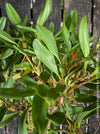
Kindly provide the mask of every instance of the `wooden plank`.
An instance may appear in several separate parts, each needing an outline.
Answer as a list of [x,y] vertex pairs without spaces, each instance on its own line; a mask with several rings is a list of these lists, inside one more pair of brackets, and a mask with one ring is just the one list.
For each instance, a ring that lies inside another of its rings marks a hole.
[[2,16],[1,11],[1,0],[0,3],[0,18]]
[[[53,7],[52,12],[47,20],[45,25],[48,26],[51,21],[53,21],[55,25],[55,33],[59,30],[61,23],[61,0],[52,0],[53,2]],[[36,21],[38,17],[40,12],[45,4],[46,0],[36,0],[34,4],[33,2],[33,18],[34,26],[36,23]]]
[[[7,2],[11,4],[13,6],[20,16],[22,20],[23,21],[26,15],[28,18],[28,24],[31,20],[30,9],[30,0],[16,0],[18,1],[14,0],[1,0],[1,6],[2,16],[6,16],[5,7],[5,3]],[[7,26],[9,23],[9,21],[7,21]]]
[[[20,116],[18,116],[11,121],[11,122],[6,125],[6,130],[7,134],[18,134],[18,125]],[[9,113],[13,113],[10,111],[6,112]]]
[[93,15],[94,13],[93,18],[93,34],[95,41],[94,39],[94,44],[97,42],[100,37],[100,0],[94,0],[94,3],[93,8],[94,6]]
[[[96,130],[98,126],[100,119],[99,117],[98,120],[96,116],[92,116],[89,120],[89,132],[90,134],[94,134],[94,133]],[[99,127],[96,133],[96,134],[100,134],[100,127]]]
[[[100,0],[94,0],[93,3],[93,12],[92,10],[93,16],[93,21],[92,19],[93,27],[92,26],[93,30],[92,28],[93,32],[94,40],[94,45],[95,45],[100,37]],[[98,117],[94,116],[90,118],[89,121],[89,133],[91,133],[91,134],[95,132],[95,131],[98,126],[100,119],[100,117],[96,118]],[[100,134],[100,126],[99,128],[96,134]],[[100,50],[99,52],[99,56],[98,54],[99,60],[100,62]]]
[[6,127],[0,129],[0,134],[5,134],[5,128]]
[[79,23],[82,18],[82,17],[86,15],[87,17],[89,33],[91,33],[91,9],[92,5],[91,0],[64,0],[64,11],[66,11],[66,17],[68,15],[71,10],[77,10],[78,16],[78,25]]

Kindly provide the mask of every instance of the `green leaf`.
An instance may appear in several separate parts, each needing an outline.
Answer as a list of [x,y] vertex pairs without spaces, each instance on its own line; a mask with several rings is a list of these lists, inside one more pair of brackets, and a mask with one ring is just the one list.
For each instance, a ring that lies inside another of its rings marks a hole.
[[99,106],[94,108],[94,109],[87,111],[85,111],[79,114],[76,122],[77,122],[77,125],[80,129],[80,124],[83,119],[89,114],[96,110],[98,108],[100,108],[100,104]]
[[35,88],[39,95],[43,97],[47,97],[48,92],[50,89],[48,85],[44,84],[40,84],[39,86],[38,84],[36,88]]
[[34,96],[29,96],[31,97],[26,97],[26,98],[29,104],[30,103],[32,106],[33,98]]
[[37,132],[39,132],[39,134],[44,134],[48,123],[47,117],[48,107],[48,102],[47,104],[46,100],[42,99],[40,96],[36,95],[35,95],[33,99],[32,110],[32,116],[34,127],[35,127]]
[[95,96],[86,94],[78,94],[74,97],[77,102],[89,103],[92,102],[96,101],[97,99]]
[[41,71],[40,77],[39,75],[40,79],[41,79],[46,82],[47,82],[50,77],[50,75],[47,71],[43,71],[42,73]]
[[83,85],[86,87],[93,90],[97,90],[97,85],[100,85],[100,84],[86,83],[88,84]]
[[15,56],[15,57],[12,58],[10,57],[6,59],[7,63],[7,68],[6,66],[7,69],[12,67],[16,64],[18,64],[22,61],[23,57],[23,55],[19,53],[18,52]]
[[58,75],[58,72],[55,60],[52,54],[48,51],[46,47],[44,47],[36,38],[33,42],[33,47],[36,54],[40,61],[44,63],[50,70]]
[[12,37],[7,33],[1,30],[0,31],[0,39],[4,40],[5,41],[16,45],[16,43]]
[[26,115],[29,108],[28,108],[25,110],[24,111],[20,118],[18,128],[18,134],[28,134],[26,127]]
[[70,33],[71,32],[73,31],[73,28],[74,30],[77,25],[77,11],[73,10],[72,10],[69,14],[66,20],[66,25]]
[[0,123],[0,128],[4,127],[4,126],[15,118],[19,113],[18,111],[17,113],[13,113],[4,115],[4,116]]
[[19,64],[15,65],[15,68],[18,70],[25,70],[31,68],[31,67],[30,63],[26,61],[27,62],[22,62]]
[[27,97],[34,95],[35,92],[34,89],[30,88],[21,87],[17,87],[15,88],[0,88],[0,96],[6,98],[11,98],[16,99],[20,98]]
[[27,49],[25,48],[23,49],[26,55],[31,56],[35,56],[35,54],[33,50]]
[[13,25],[16,25],[21,24],[21,19],[17,12],[15,10],[12,6],[12,5],[8,3],[7,2],[5,7],[6,9],[6,13],[10,21]]
[[[71,117],[82,112],[83,110],[83,108],[73,104],[71,105],[70,103],[68,110],[70,114]],[[67,112],[67,109],[66,110]]]
[[62,32],[63,38],[68,50],[66,51],[70,51],[71,49],[71,43],[69,39],[70,35],[70,34],[66,26],[65,21],[65,14],[64,12],[64,16],[63,23]]
[[29,87],[34,87],[35,88],[37,84],[37,82],[30,77],[28,76],[24,76],[16,80],[19,82],[23,85]]
[[40,134],[36,131],[35,127],[32,134]]
[[54,38],[53,33],[46,28],[42,26],[38,25],[36,25],[36,31],[37,35],[45,44],[49,50],[59,61],[60,63],[60,60],[58,54],[58,50],[56,44],[56,42]]
[[57,91],[57,88],[49,88],[48,85],[44,84],[38,85],[36,81],[34,81],[31,77],[27,76],[25,76],[16,80],[19,82],[23,85],[29,87],[34,88],[35,91],[38,92],[39,95],[45,98],[49,101],[55,100],[58,96],[59,94],[55,91]]
[[46,0],[46,4],[45,5],[41,11],[37,20],[37,24],[42,25],[46,22],[47,19],[51,12],[52,8],[52,0]]
[[6,22],[6,17],[0,17],[0,30],[3,30],[5,26]]
[[2,120],[7,110],[7,107],[0,107],[0,122]]
[[49,88],[49,86],[45,84],[40,84],[42,85],[37,85],[37,87],[35,89],[38,93],[40,96],[45,98],[49,101],[54,101],[56,98],[57,100],[57,98],[59,95],[56,90],[56,88]]
[[0,53],[0,59],[5,59],[12,55],[13,54],[13,50],[11,49],[7,49],[3,52],[2,56]]
[[87,19],[86,16],[84,16],[81,21],[80,23],[79,30],[79,40],[82,51],[84,55],[84,57],[88,57],[90,52],[89,38],[88,31],[87,23]]
[[30,27],[25,26],[21,25],[16,25],[16,28],[24,32],[33,32],[31,33],[36,32],[36,30]]
[[47,115],[48,119],[52,121],[55,125],[60,125],[64,123],[65,119],[64,113],[60,112],[57,112],[51,115],[52,114],[49,114]]
[[15,82],[15,79],[12,78],[12,75],[10,75],[6,83],[5,84],[4,88],[12,88]]
[[48,29],[53,33],[54,33],[54,23],[52,21],[49,25]]
[[24,27],[27,23],[28,19],[27,15],[26,15],[22,24]]

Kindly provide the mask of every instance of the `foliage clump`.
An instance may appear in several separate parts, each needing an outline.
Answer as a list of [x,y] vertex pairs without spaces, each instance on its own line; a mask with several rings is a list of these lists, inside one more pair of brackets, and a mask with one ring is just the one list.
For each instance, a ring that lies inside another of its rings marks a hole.
[[[59,30],[54,36],[54,25],[52,21],[49,26],[50,27],[45,27],[44,25],[47,19],[50,14],[52,7],[52,0],[47,0],[45,5],[40,14],[37,20],[36,27],[26,27],[26,18],[23,23],[20,17],[13,7],[8,3],[6,3],[6,12],[8,17],[10,21],[14,27],[14,29],[10,29],[9,26],[5,31],[6,18],[1,16],[0,21],[0,98],[0,106],[4,105],[5,106],[0,108],[0,128],[4,127],[4,126],[18,115],[21,115],[19,123],[18,132],[20,134],[27,134],[26,123],[30,123],[26,117],[27,113],[32,113],[33,129],[34,127],[33,134],[43,134],[47,133],[49,134],[56,133],[60,131],[64,133],[75,134],[82,134],[80,127],[85,124],[84,119],[88,118],[93,115],[97,113],[98,109],[100,109],[100,105],[96,105],[99,100],[97,95],[96,97],[96,93],[100,84],[100,77],[99,64],[98,59],[96,59],[97,54],[100,47],[100,42],[99,40],[95,46],[93,46],[93,38],[88,35],[87,19],[85,15],[80,22],[79,31],[78,33],[76,29],[77,23],[77,13],[73,9],[65,20],[65,12],[63,18],[63,25]],[[62,123],[65,127],[61,130],[57,130],[57,126],[61,125]],[[13,112],[15,113],[7,114],[7,110],[15,111]],[[89,102],[90,106],[86,106]],[[85,88],[81,87],[84,85]]]

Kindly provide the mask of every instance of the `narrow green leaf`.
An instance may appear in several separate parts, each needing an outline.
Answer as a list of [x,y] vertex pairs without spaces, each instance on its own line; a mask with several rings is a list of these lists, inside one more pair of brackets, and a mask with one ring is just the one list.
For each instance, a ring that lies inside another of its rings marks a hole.
[[40,134],[35,130],[37,129],[34,129],[32,134]]
[[45,44],[51,53],[55,56],[56,56],[56,57],[59,61],[60,63],[60,60],[58,54],[58,50],[56,44],[56,42],[54,38],[53,33],[46,28],[42,26],[38,25],[36,25],[36,31],[37,35]]
[[37,40],[37,39],[33,41],[33,47],[36,54],[40,61],[44,63],[50,70],[58,75],[58,72],[55,60],[53,56],[41,43]]
[[7,107],[0,107],[0,122],[2,120],[7,110]]
[[66,51],[70,51],[71,49],[71,43],[69,39],[70,35],[70,34],[66,26],[65,21],[65,12],[64,14],[63,23],[62,32],[63,38],[68,50]]
[[10,68],[17,64],[18,64],[22,61],[23,57],[23,55],[19,53],[18,53],[15,55],[16,56],[11,59],[11,57],[10,57],[6,59],[7,63],[6,69]]
[[66,20],[66,25],[70,33],[71,32],[73,31],[73,28],[74,30],[77,25],[77,11],[73,10],[72,10],[69,14]]
[[16,43],[12,37],[7,33],[4,31],[0,30],[0,39],[1,39],[5,41],[16,45]]
[[35,54],[33,50],[27,49],[25,48],[23,49],[26,54],[26,55],[31,56],[35,56]]
[[[29,52],[25,52],[24,49],[21,48],[19,48],[18,44],[16,43],[12,37],[8,34],[6,32],[3,31],[0,31],[0,34],[2,34],[0,35],[0,39],[7,47],[13,48],[22,54],[24,55],[30,55]],[[31,51],[31,56],[34,56],[34,52],[33,55],[32,55],[32,51]],[[12,45],[12,44],[15,44],[15,45]],[[17,46],[16,45],[17,45]],[[17,46],[18,46],[18,47]]]
[[25,26],[21,25],[16,25],[16,28],[24,32],[33,32],[31,33],[36,32],[36,30],[30,27]]
[[24,26],[27,24],[28,20],[28,19],[27,15],[26,15],[22,24]]
[[41,11],[39,16],[37,20],[37,24],[42,25],[46,22],[47,19],[51,12],[52,8],[52,0],[46,0],[46,4],[45,5]]
[[39,77],[44,81],[47,82],[50,77],[50,75],[47,71],[43,71],[43,73],[42,71]]
[[2,56],[0,53],[0,59],[5,59],[12,55],[13,54],[13,50],[11,49],[7,49],[3,52]]
[[37,84],[37,82],[30,77],[28,76],[24,76],[16,80],[19,82],[23,85],[29,87],[34,87],[35,88]]
[[[83,108],[73,104],[71,105],[70,103],[68,110],[70,114],[70,118],[71,117],[80,113],[83,111]],[[67,112],[67,109],[66,110]]]
[[18,70],[25,70],[31,68],[31,67],[30,63],[26,61],[27,62],[22,62],[19,64],[15,65],[15,68]]
[[77,102],[89,103],[93,102],[97,100],[96,96],[85,94],[78,94],[74,97]]
[[7,2],[5,7],[6,9],[6,13],[10,21],[13,25],[16,25],[21,24],[21,19],[17,12],[16,11],[12,6],[12,5],[8,3]]
[[6,22],[6,17],[0,17],[0,30],[3,30],[5,26]]
[[28,108],[25,110],[24,111],[20,118],[18,128],[18,134],[28,134],[26,127],[26,115],[29,108]]
[[4,88],[12,88],[15,82],[15,79],[12,78],[12,75],[10,75],[6,83],[5,84]]
[[60,125],[64,123],[65,119],[64,113],[60,112],[57,112],[52,115],[50,114],[47,115],[48,119],[52,121],[55,125]]
[[100,87],[100,84],[86,83],[88,84],[83,85],[86,87],[93,90],[97,90],[97,85],[99,85]]
[[100,108],[100,104],[99,106],[94,108],[94,109],[87,111],[83,112],[78,115],[77,122],[78,127],[80,128],[80,124],[83,119],[89,114],[96,110],[98,108]]
[[54,23],[52,21],[49,25],[48,29],[53,33],[54,33]]
[[19,112],[16,113],[6,114],[3,118],[0,123],[0,128],[4,127],[4,126],[15,118],[19,113]]
[[33,97],[32,112],[32,116],[34,127],[35,127],[37,132],[39,132],[39,134],[44,134],[48,123],[47,117],[48,107],[48,102],[47,104],[46,100],[42,99],[40,96],[36,95]]
[[79,40],[80,44],[84,57],[88,57],[90,52],[89,38],[88,31],[87,23],[87,19],[86,16],[84,16],[81,21],[80,23],[79,30]]
[[29,96],[31,97],[26,97],[26,98],[29,104],[30,103],[32,106],[33,98],[34,96]]
[[35,92],[34,89],[30,88],[21,87],[17,87],[15,88],[0,88],[0,96],[6,98],[11,98],[16,99],[20,98],[27,97],[34,95]]

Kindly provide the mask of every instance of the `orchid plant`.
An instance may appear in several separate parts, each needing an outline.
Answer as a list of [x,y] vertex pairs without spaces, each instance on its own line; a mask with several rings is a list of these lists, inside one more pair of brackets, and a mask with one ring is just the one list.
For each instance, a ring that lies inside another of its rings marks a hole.
[[[77,11],[71,11],[65,20],[65,12],[63,18],[63,25],[55,35],[54,32],[54,24],[55,23],[51,22],[48,27],[45,27],[45,23],[52,10],[52,0],[46,0],[46,3],[39,16],[35,27],[31,26],[27,26],[27,17],[23,23],[20,17],[10,3],[6,3],[5,7],[7,16],[14,27],[14,29],[10,29],[9,27],[5,28],[6,22],[6,18],[1,16],[0,21],[0,128],[4,127],[8,123],[20,114],[20,119],[18,129],[18,134],[28,134],[29,129],[26,121],[30,124],[31,120],[33,124],[31,128],[32,128],[32,134],[56,134],[59,132],[71,134],[82,134],[81,127],[86,125],[84,120],[96,114],[100,114],[96,112],[100,109],[99,99],[97,95],[97,91],[100,92],[98,88],[100,84],[100,70],[99,68],[100,64],[97,57],[100,46],[100,39],[94,47],[93,42],[93,37],[89,37],[88,33],[87,20],[86,15],[81,19],[78,32],[76,31],[77,23]],[[61,125],[62,123],[64,128],[59,130],[57,126]],[[32,113],[30,120],[28,120],[28,113]],[[13,113],[7,114],[8,109],[14,112]]]

